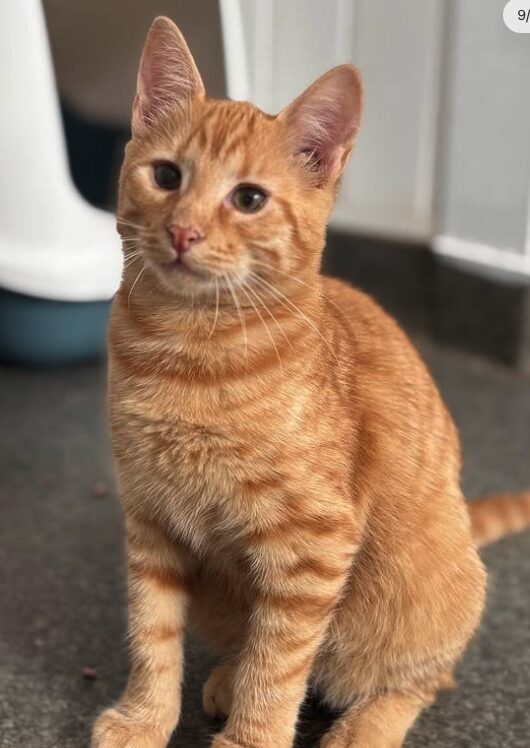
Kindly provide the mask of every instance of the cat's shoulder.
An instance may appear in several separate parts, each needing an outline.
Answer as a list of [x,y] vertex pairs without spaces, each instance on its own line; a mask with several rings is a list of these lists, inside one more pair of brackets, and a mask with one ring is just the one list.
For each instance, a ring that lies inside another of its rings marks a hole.
[[342,280],[322,275],[322,290],[328,309],[328,317],[338,336],[347,341],[347,346],[354,347],[356,357],[362,350],[376,361],[381,354],[387,362],[393,358],[401,367],[406,361],[415,368],[419,365],[422,370],[423,365],[414,346],[398,321],[367,293]]
[[356,320],[367,318],[374,321],[378,320],[388,322],[395,324],[392,318],[377,302],[374,298],[364,291],[341,279],[325,275],[321,276],[322,286],[324,296],[332,308],[339,309],[345,314]]

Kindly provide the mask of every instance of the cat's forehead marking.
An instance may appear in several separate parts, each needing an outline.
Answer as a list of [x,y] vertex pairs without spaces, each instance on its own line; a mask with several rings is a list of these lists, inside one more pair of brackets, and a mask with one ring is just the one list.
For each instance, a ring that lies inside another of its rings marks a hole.
[[215,160],[229,161],[239,154],[244,161],[250,153],[255,155],[256,138],[263,142],[263,134],[267,127],[269,118],[251,105],[243,102],[224,102],[208,102],[204,108],[200,110],[190,123],[190,131],[179,144],[179,150],[183,153],[187,151],[194,150],[202,155]]

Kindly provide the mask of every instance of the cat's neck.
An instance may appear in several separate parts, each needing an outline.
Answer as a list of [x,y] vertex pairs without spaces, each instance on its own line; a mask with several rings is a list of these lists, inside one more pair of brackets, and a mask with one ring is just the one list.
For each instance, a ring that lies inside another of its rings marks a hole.
[[230,294],[223,294],[213,303],[202,303],[166,295],[147,283],[132,293],[126,281],[117,295],[113,310],[110,341],[115,352],[133,359],[137,366],[156,372],[188,376],[189,380],[239,378],[261,372],[268,375],[308,367],[319,353],[330,346],[324,322],[325,309],[322,300],[321,284],[319,276],[312,284],[298,285],[288,293],[277,290],[276,295],[254,298],[249,293],[236,304]]

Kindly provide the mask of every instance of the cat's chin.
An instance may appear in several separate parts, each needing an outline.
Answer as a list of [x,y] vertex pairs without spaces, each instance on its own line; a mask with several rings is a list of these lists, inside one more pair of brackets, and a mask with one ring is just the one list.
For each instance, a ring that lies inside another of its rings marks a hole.
[[159,285],[173,296],[188,299],[194,303],[202,298],[208,301],[215,300],[220,292],[228,292],[232,295],[244,281],[247,276],[247,271],[241,270],[230,273],[231,282],[226,280],[227,272],[220,276],[205,268],[197,268],[183,262],[155,262],[151,260],[147,263],[158,281]]

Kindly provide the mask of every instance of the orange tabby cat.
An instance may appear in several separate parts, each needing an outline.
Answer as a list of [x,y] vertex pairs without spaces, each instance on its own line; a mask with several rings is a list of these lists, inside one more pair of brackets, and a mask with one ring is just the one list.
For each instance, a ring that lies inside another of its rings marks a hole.
[[[223,731],[212,741],[215,748],[287,748],[292,745],[299,707],[309,682],[331,708],[345,710],[321,745],[327,748],[388,748],[399,746],[418,713],[451,678],[452,670],[478,624],[484,601],[485,573],[478,556],[460,486],[460,451],[454,426],[420,358],[397,325],[367,295],[319,274],[325,231],[339,179],[359,129],[362,95],[359,73],[347,64],[330,70],[277,117],[268,116],[247,103],[209,100],[186,43],[172,21],[159,17],[149,33],[142,59],[133,116],[133,131],[122,172],[118,223],[126,259],[122,285],[114,301],[110,330],[109,403],[116,462],[127,528],[132,670],[127,688],[118,704],[101,715],[94,728],[93,748],[163,748],[179,720],[184,628],[190,623],[224,658],[203,689],[207,714],[228,717]],[[529,520],[530,496],[515,498],[508,523],[514,530]],[[488,505],[476,504],[486,536],[499,534]]]

